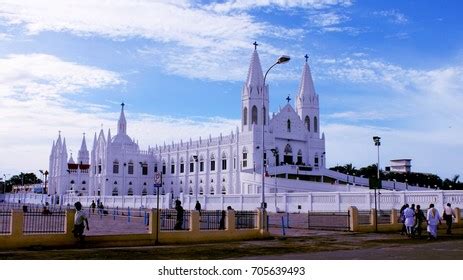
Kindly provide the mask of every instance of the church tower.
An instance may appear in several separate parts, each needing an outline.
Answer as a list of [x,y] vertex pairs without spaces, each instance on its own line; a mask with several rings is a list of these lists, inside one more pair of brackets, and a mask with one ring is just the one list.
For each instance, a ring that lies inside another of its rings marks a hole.
[[[257,49],[258,44],[254,42],[255,48],[251,58],[251,62],[249,68],[247,78],[242,91],[241,121],[242,132],[252,131],[255,126],[261,127],[263,123],[267,126],[268,124],[268,109],[269,105],[268,92],[268,86],[264,84],[264,77]],[[262,107],[262,101],[264,101],[264,107]]]
[[305,128],[309,133],[310,137],[320,138],[319,113],[319,98],[315,91],[312,77],[310,68],[308,64],[308,55],[305,55],[306,62],[303,67],[303,70],[298,94],[296,98],[296,111],[299,116],[304,123]]

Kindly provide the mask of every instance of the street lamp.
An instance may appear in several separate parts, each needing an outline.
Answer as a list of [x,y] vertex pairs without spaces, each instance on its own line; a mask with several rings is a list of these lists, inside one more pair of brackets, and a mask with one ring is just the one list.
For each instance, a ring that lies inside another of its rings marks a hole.
[[408,179],[405,179],[406,189],[407,192],[408,190]]
[[276,161],[275,168],[274,176],[275,182],[275,212],[278,212],[277,201],[278,186],[277,185],[277,172],[276,167],[277,163],[278,151],[275,147],[275,149],[271,149],[271,151],[273,155],[275,158],[275,163]]
[[[262,190],[261,205],[261,209],[265,210],[266,206],[265,199],[265,159],[264,157],[265,149],[264,145],[265,143],[264,139],[265,135],[266,111],[264,116],[265,101],[264,94],[262,96]],[[278,64],[282,64],[286,63],[290,61],[290,57],[285,55],[281,55],[273,65],[269,67],[264,76],[263,83],[263,88],[264,90],[266,86],[266,79],[267,75],[272,68]],[[265,92],[263,89],[263,94]]]
[[195,197],[197,202],[198,200],[198,157],[197,155],[193,155],[193,157],[195,164],[195,176],[196,174],[195,179]]
[[393,191],[397,190],[395,189],[396,183],[396,179],[393,179],[393,183],[394,181],[393,186]]
[[378,230],[377,221],[377,197],[376,190],[379,186],[380,182],[380,168],[379,164],[380,160],[379,153],[379,148],[381,144],[380,139],[382,139],[378,136],[373,136],[373,140],[376,147],[377,145],[377,177],[378,181],[374,188],[374,195],[375,213],[376,216],[375,221],[375,232],[379,231]]

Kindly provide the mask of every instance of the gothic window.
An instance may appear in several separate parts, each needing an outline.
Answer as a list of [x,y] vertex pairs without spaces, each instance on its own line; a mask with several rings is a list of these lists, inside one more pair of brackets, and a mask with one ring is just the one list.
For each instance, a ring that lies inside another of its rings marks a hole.
[[247,156],[248,156],[246,147],[244,147],[242,153],[242,164],[243,168],[246,168],[247,166]]
[[134,165],[132,161],[129,161],[128,166],[128,174],[134,174]]
[[117,181],[114,181],[114,185],[117,185]]
[[287,121],[287,132],[291,132],[291,122],[289,118]]
[[204,193],[203,187],[200,187],[199,194],[199,195],[203,195]]
[[298,165],[302,165],[302,152],[300,149],[297,154],[297,160],[296,164]]
[[182,157],[180,160],[180,173],[184,173],[184,168],[185,164],[184,166],[184,161]]
[[166,174],[166,163],[167,162],[163,161],[162,170],[162,174]]
[[318,154],[316,154],[314,160],[314,166],[318,167],[319,165],[319,159]]
[[193,190],[190,186],[189,191],[189,195],[193,195]]
[[304,123],[305,122],[306,129],[310,132],[310,120],[309,116],[306,116],[305,119]]
[[142,196],[146,196],[148,193],[146,188],[143,188],[142,192]]
[[316,115],[314,118],[314,132],[318,132],[318,121]]
[[148,175],[148,165],[146,162],[142,164],[142,175]]
[[129,183],[130,187],[132,184],[131,180]]
[[98,174],[101,174],[102,172],[102,166],[101,159],[99,159],[98,162]]
[[222,170],[227,170],[227,158],[225,153],[223,153],[222,156]]
[[171,171],[170,169],[171,173],[171,174],[175,174],[175,164],[173,160],[171,162]]
[[266,109],[267,108],[263,107],[263,122],[265,126],[266,124],[266,118],[267,120],[266,113]]
[[190,160],[190,165],[189,172],[194,172],[194,164],[195,162],[193,157],[191,157]]
[[210,188],[210,194],[213,195],[215,194],[214,189],[214,188],[212,185]]
[[248,112],[247,107],[244,107],[243,112],[243,125],[247,125],[247,118]]
[[233,169],[237,170],[236,169],[236,156],[234,156],[233,161]]
[[257,108],[258,107],[254,106],[252,108],[252,119],[251,124],[257,124],[258,113],[257,112]]
[[82,185],[85,185],[86,183],[86,181],[82,181]]
[[200,165],[199,167],[199,171],[202,172],[204,171],[204,157],[202,156],[200,156],[200,160],[199,165]]
[[220,192],[224,195],[227,193],[226,190],[225,186],[222,186],[222,192]]
[[154,173],[157,173],[158,171],[158,167],[156,163],[154,166]]
[[210,169],[211,171],[215,171],[215,158],[213,153],[211,156]]
[[181,187],[180,186],[179,193],[183,193],[183,188]]
[[117,187],[114,187],[112,191],[112,196],[118,196],[118,191]]
[[[113,174],[118,174],[119,172],[119,163],[116,159],[113,163]],[[101,173],[100,171],[99,173]],[[100,166],[101,168],[101,165]]]

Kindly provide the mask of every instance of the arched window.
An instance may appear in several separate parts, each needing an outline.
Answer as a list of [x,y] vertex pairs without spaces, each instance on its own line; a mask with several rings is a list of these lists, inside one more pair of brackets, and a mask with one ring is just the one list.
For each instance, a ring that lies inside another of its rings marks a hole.
[[148,193],[146,188],[143,188],[142,192],[142,196],[146,196]]
[[[118,160],[115,160],[113,163],[113,174],[118,174],[119,172],[119,164]],[[99,173],[101,173],[100,171]]]
[[204,190],[202,186],[201,188],[200,186],[199,195],[203,195],[204,194]]
[[316,115],[314,118],[314,132],[318,132],[318,121]]
[[85,185],[86,183],[86,181],[82,181],[82,185]]
[[161,195],[165,195],[165,190],[163,186],[161,190]]
[[180,159],[180,173],[184,173],[184,161],[183,157],[181,158]]
[[194,170],[195,160],[193,156],[190,158],[190,166],[189,171],[190,173],[194,172]]
[[243,118],[242,116],[243,120],[243,125],[247,125],[247,119],[248,111],[247,107],[244,107],[243,112]]
[[117,187],[114,187],[112,191],[112,196],[118,196],[118,191]]
[[227,157],[225,153],[225,151],[222,155],[222,170],[227,170]]
[[247,167],[247,163],[248,155],[246,147],[243,147],[242,154],[242,167],[245,168]]
[[225,186],[222,186],[222,191],[220,192],[224,195],[227,193],[226,188]]
[[296,164],[298,165],[302,165],[303,164],[302,159],[302,152],[300,149],[297,154],[297,160]]
[[180,186],[179,193],[183,193],[183,188],[181,187]]
[[132,184],[131,180],[129,183],[130,187]]
[[291,132],[291,122],[289,118],[287,121],[287,132]]
[[266,113],[266,109],[267,108],[263,107],[263,122],[265,126],[266,124],[266,118],[267,120]]
[[210,194],[213,195],[215,194],[214,188],[212,185],[210,188]]
[[114,185],[117,185],[117,181],[114,181]]
[[164,159],[163,161],[162,170],[162,174],[165,175],[166,173],[166,163]]
[[310,132],[310,120],[309,116],[306,116],[305,119],[305,125],[308,131]]
[[129,161],[128,166],[128,174],[134,174],[134,165],[132,161]]
[[133,189],[131,188],[129,188],[127,194],[129,196],[133,196]]
[[314,166],[317,167],[319,166],[319,158],[318,154],[315,154],[314,161]]
[[72,180],[71,179],[70,184],[74,184],[75,182],[76,181]]
[[203,172],[204,170],[204,158],[201,154],[199,161],[199,172]]
[[175,174],[175,163],[173,159],[171,161],[171,174]]
[[189,191],[189,195],[193,195],[193,190],[190,186]]
[[210,161],[210,169],[211,171],[215,171],[215,158],[214,154],[211,154]]
[[257,124],[258,118],[257,120],[258,116],[257,108],[258,107],[254,106],[252,108],[252,119],[251,124]]

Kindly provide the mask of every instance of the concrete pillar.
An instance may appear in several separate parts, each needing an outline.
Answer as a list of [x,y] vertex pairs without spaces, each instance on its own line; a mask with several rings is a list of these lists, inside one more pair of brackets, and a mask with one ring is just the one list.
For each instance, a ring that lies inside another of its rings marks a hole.
[[377,213],[376,209],[372,208],[374,209],[371,209],[370,214],[370,225],[375,225],[376,223],[377,217]]
[[[70,236],[74,236],[72,232],[74,227],[74,218],[76,210],[74,209],[66,209],[65,212],[66,217],[65,224],[66,228],[65,229],[65,234]],[[91,228],[91,225],[88,226]]]
[[235,211],[233,210],[228,210],[227,212],[226,229],[228,231],[235,231],[236,229],[236,224]]
[[267,213],[266,211],[259,208],[257,213],[257,227],[261,232],[262,234],[266,234],[268,231],[268,227],[266,224],[267,217]]
[[454,223],[461,223],[461,212],[460,208],[456,207],[453,209],[455,213],[455,218]]
[[[153,208],[154,209],[151,209],[149,217],[149,234],[154,235],[154,237],[157,233],[157,228],[160,224],[160,215],[158,215],[157,209]],[[159,211],[160,213],[160,210]]]
[[195,232],[199,232],[200,230],[200,215],[199,211],[196,211],[194,210],[190,212],[191,216],[190,217],[190,231]]
[[392,224],[398,224],[399,212],[397,209],[391,209],[391,213],[390,222]]
[[354,232],[358,230],[358,211],[357,207],[353,206],[352,206],[348,208],[349,214],[349,219],[350,231]]
[[23,214],[22,210],[14,209],[16,210],[12,210],[12,218],[10,228],[11,226],[11,235],[15,237],[21,237],[23,234],[23,230],[24,212]]

